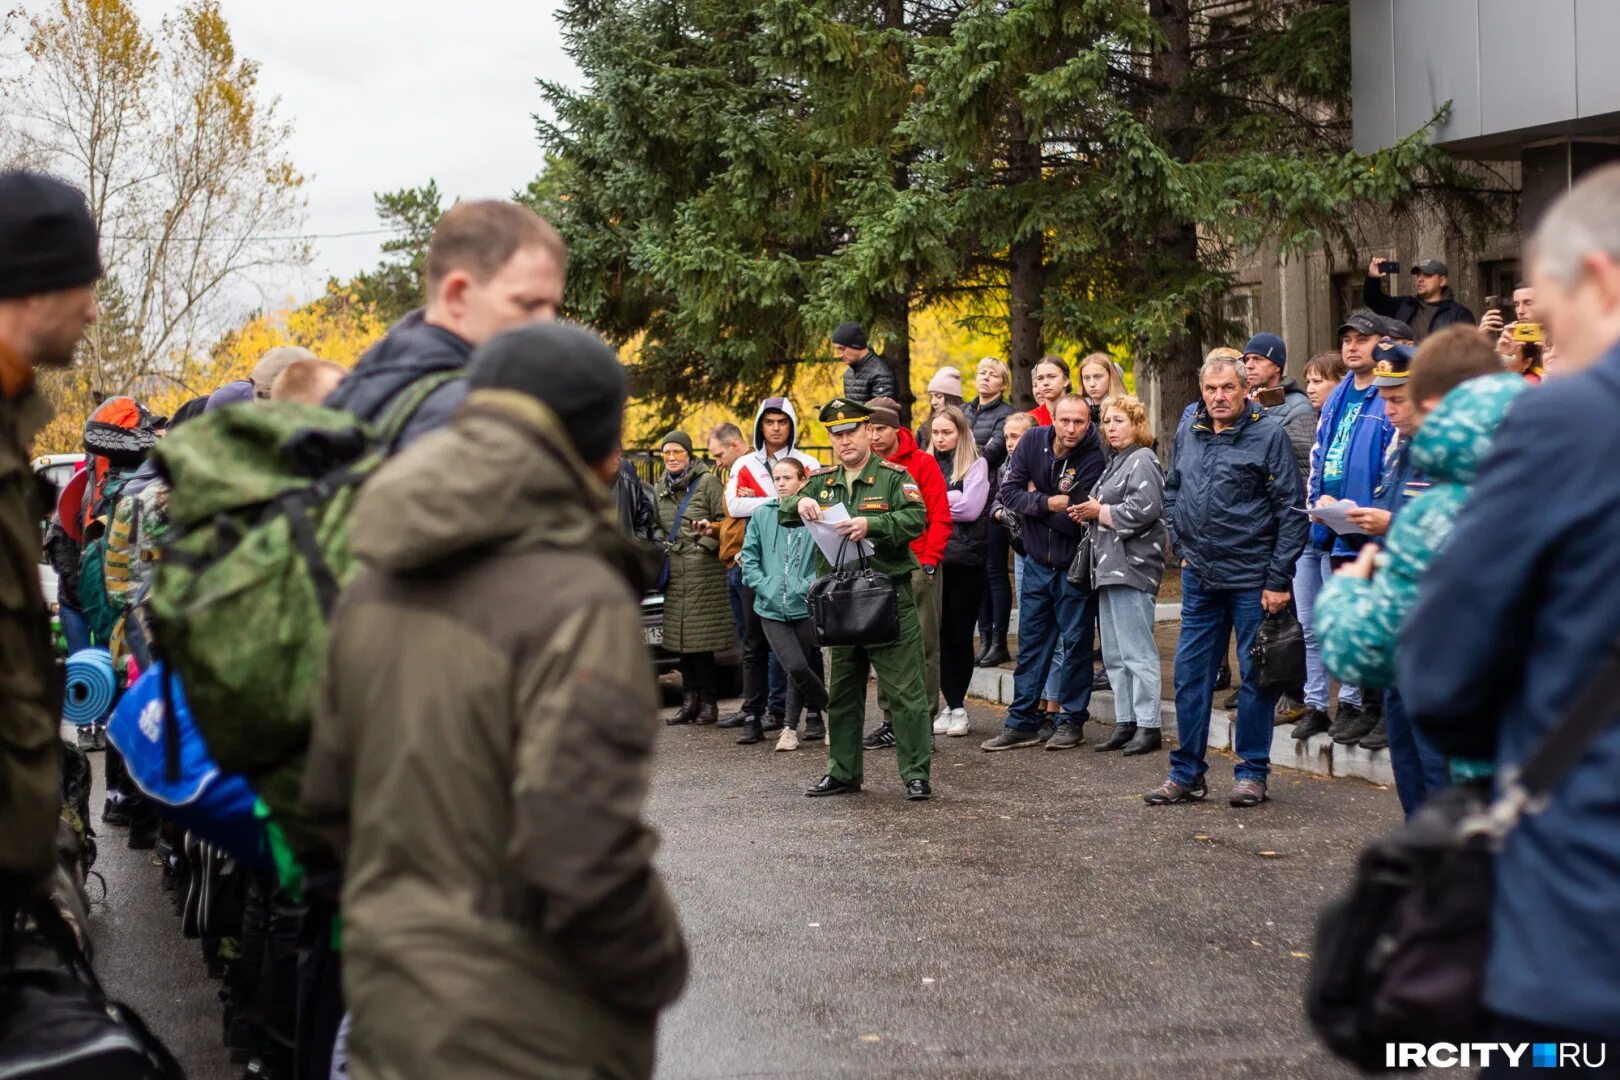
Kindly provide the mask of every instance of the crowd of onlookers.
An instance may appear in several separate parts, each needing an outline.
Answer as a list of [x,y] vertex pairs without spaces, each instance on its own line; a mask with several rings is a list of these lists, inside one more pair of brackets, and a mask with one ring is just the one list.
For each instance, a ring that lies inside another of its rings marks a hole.
[[[826,743],[827,770],[810,797],[859,793],[865,751],[893,747],[906,799],[931,799],[932,738],[973,733],[966,698],[974,669],[1014,662],[1013,699],[982,751],[1080,748],[1096,691],[1112,690],[1115,722],[1091,747],[1132,757],[1163,750],[1158,602],[1167,571],[1181,583],[1172,679],[1177,738],[1150,806],[1205,799],[1211,710],[1235,709],[1232,807],[1266,802],[1274,729],[1388,753],[1407,814],[1444,785],[1487,778],[1546,729],[1620,628],[1609,532],[1620,490],[1606,472],[1620,392],[1620,241],[1605,213],[1620,196],[1620,172],[1590,180],[1544,222],[1528,260],[1533,277],[1477,318],[1453,299],[1443,262],[1420,260],[1411,297],[1385,294],[1390,265],[1376,259],[1334,350],[1313,356],[1290,378],[1286,342],[1269,331],[1209,352],[1198,373],[1199,398],[1163,433],[1110,355],[1044,356],[1031,372],[1032,410],[1010,404],[1011,372],[999,358],[934,372],[913,429],[893,373],[855,322],[829,335],[846,369],[842,396],[814,406],[833,443],[825,464],[800,449],[800,411],[786,395],[764,397],[750,422],[663,436],[656,482],[642,482],[620,451],[627,380],[612,352],[589,331],[557,323],[567,251],[547,224],[513,203],[462,203],[441,221],[426,263],[426,306],[392,328],[351,373],[295,348],[273,349],[252,374],[160,418],[124,396],[103,402],[85,425],[86,463],[59,495],[46,540],[67,649],[110,643],[119,666],[148,667],[135,619],[166,551],[168,478],[151,457],[161,440],[218,411],[320,403],[388,431],[346,526],[358,568],[323,610],[331,634],[310,727],[301,799],[329,833],[341,872],[327,890],[262,864],[247,876],[238,931],[204,943],[231,990],[226,1040],[264,1076],[318,1075],[336,1051],[369,1070],[503,1076],[544,1057],[615,1076],[650,1072],[654,1019],[685,981],[686,954],[642,818],[656,696],[643,643],[642,596],[661,596],[661,642],[681,671],[681,703],[663,722],[734,729],[739,745]],[[96,310],[87,290],[101,270],[76,195],[3,177],[47,217],[39,283],[0,271],[0,452],[38,426],[33,367],[65,362]],[[1614,738],[1565,800],[1517,833],[1503,857],[1529,884],[1505,891],[1498,910],[1615,913],[1620,881],[1591,882],[1565,859],[1572,845],[1613,845]],[[1542,1004],[1550,973],[1602,963],[1620,971],[1612,945],[1555,932],[1545,960],[1534,937],[1507,929],[1489,991],[1492,1007],[1531,1021],[1613,1031],[1620,1016],[1571,998],[1553,1015]],[[818,586],[850,550],[888,587],[893,630],[829,644],[811,612]],[[130,847],[160,847],[169,876],[213,873],[108,747],[105,822],[128,826]],[[17,800],[28,741],[8,735],[0,885],[47,873]],[[1306,639],[1304,680],[1280,692],[1256,678],[1255,644],[1267,620],[1296,616]],[[0,488],[0,534],[37,539],[21,489]],[[722,717],[720,655],[740,653],[741,708]],[[12,688],[44,658],[10,646],[0,665]],[[44,631],[6,606],[0,627],[22,644]],[[867,730],[867,686],[875,673],[881,721]],[[105,749],[92,725],[80,749]]]

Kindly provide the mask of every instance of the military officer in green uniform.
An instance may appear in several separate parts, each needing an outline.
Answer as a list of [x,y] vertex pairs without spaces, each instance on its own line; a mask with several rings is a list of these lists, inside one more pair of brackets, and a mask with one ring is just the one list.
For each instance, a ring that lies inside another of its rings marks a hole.
[[[851,516],[835,528],[852,541],[868,540],[874,548],[871,568],[892,578],[897,592],[900,635],[885,645],[830,647],[829,707],[827,716],[829,763],[827,775],[805,793],[813,797],[858,793],[863,779],[863,736],[868,675],[873,668],[890,698],[899,772],[910,800],[925,800],[932,796],[929,780],[931,751],[930,717],[923,686],[924,649],[909,576],[918,565],[908,545],[923,532],[926,516],[922,494],[905,468],[880,459],[871,449],[866,406],[838,397],[821,409],[820,420],[828,427],[838,464],[812,473],[800,496],[780,507],[782,525],[793,528],[821,518],[823,509],[841,504]],[[832,569],[818,551],[817,566],[823,576]]]

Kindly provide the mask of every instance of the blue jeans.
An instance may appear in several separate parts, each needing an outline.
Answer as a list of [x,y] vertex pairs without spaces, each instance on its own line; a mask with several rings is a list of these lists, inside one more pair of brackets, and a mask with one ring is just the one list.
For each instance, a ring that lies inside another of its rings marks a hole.
[[[1323,663],[1314,632],[1314,607],[1317,596],[1326,580],[1332,576],[1331,556],[1308,546],[1296,564],[1293,584],[1297,615],[1303,627],[1306,646],[1306,681],[1304,689],[1304,703],[1308,706],[1326,712],[1329,704],[1330,676]],[[1342,684],[1338,695],[1341,703],[1362,706],[1363,698],[1360,688]]]
[[1182,569],[1182,615],[1174,672],[1179,746],[1170,753],[1172,781],[1190,787],[1205,775],[1214,676],[1219,665],[1217,654],[1224,650],[1232,632],[1236,630],[1241,681],[1234,747],[1240,760],[1233,771],[1237,779],[1267,780],[1276,696],[1260,692],[1253,677],[1251,649],[1264,616],[1260,587],[1232,590],[1206,590],[1190,570]]
[[1005,726],[1030,733],[1037,730],[1046,718],[1039,710],[1053,655],[1061,642],[1067,646],[1067,662],[1063,670],[1059,697],[1061,710],[1057,722],[1083,723],[1089,717],[1093,656],[1093,628],[1096,600],[1095,593],[1079,591],[1066,582],[1066,570],[1048,568],[1034,559],[1025,558],[1019,600],[1019,636],[1014,698]]
[[1398,690],[1392,689],[1385,692],[1384,718],[1388,739],[1389,756],[1399,798],[1405,814],[1409,819],[1425,800],[1450,783],[1447,759],[1411,723]]
[[59,602],[58,609],[61,626],[69,654],[92,646],[92,635],[85,619],[79,610]]

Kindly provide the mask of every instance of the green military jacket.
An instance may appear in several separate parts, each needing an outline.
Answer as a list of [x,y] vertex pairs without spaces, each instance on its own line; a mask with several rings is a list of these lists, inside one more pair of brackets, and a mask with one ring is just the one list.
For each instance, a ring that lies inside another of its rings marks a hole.
[[47,510],[26,455],[30,441],[52,414],[38,391],[28,390],[13,399],[0,398],[0,890],[7,879],[39,886],[47,881],[55,865],[56,824],[60,799],[60,766],[58,756],[59,688],[49,630],[49,615],[40,591],[39,567],[41,548],[40,522]]
[[[875,553],[870,561],[873,569],[893,577],[904,577],[920,567],[908,545],[925,531],[926,510],[921,491],[905,467],[884,460],[873,453],[852,486],[848,483],[842,463],[812,473],[797,498],[786,500],[778,511],[783,527],[803,527],[796,508],[805,496],[816,499],[823,508],[842,503],[852,517],[867,517],[870,526],[868,536]],[[816,559],[818,574],[827,575],[832,569],[818,548]]]

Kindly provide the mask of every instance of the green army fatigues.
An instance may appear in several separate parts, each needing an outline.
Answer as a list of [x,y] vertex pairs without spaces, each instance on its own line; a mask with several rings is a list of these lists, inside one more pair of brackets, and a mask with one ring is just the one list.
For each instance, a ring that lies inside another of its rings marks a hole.
[[[889,701],[901,781],[929,779],[931,751],[931,723],[923,685],[923,640],[909,578],[918,565],[908,545],[925,530],[926,511],[920,492],[907,470],[872,455],[851,485],[841,464],[812,473],[799,496],[780,507],[780,522],[785,527],[803,527],[796,506],[807,496],[825,507],[842,504],[852,517],[867,517],[874,555],[869,561],[872,569],[893,578],[897,590],[899,634],[895,641],[884,645],[831,647],[827,733],[830,776],[840,781],[859,784],[863,779],[863,734],[868,675],[874,669]],[[817,551],[818,574],[825,576],[832,568]]]

